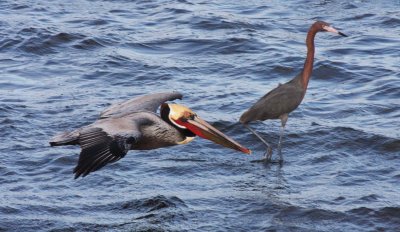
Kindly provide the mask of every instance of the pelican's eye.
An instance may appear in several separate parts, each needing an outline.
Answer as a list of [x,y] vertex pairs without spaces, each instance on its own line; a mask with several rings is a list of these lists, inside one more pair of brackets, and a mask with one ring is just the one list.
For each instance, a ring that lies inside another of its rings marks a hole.
[[194,119],[196,115],[197,114],[190,114],[189,118],[190,120],[194,120]]

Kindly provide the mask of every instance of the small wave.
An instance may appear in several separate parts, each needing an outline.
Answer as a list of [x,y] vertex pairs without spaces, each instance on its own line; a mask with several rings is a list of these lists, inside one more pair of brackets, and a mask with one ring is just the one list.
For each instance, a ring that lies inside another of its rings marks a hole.
[[366,202],[377,201],[379,198],[379,196],[375,194],[369,194],[371,195],[364,196],[359,199],[361,201],[368,201]]
[[112,23],[112,21],[108,19],[107,20],[103,19],[92,19],[94,20],[90,20],[85,23],[88,25],[93,26],[97,26],[106,25],[110,23]]
[[377,35],[375,36],[369,36],[361,37],[357,39],[357,43],[369,46],[372,46],[372,44],[377,45],[383,45],[387,46],[389,44],[394,44],[399,41],[397,40],[399,39],[389,37],[379,36],[381,35]]
[[143,43],[131,43],[125,44],[137,52],[142,53],[147,55],[152,54],[156,55],[159,54],[170,54],[174,53],[195,55],[197,56],[207,54],[221,54],[228,55],[226,54],[247,53],[255,53],[259,52],[260,48],[264,47],[264,43],[260,41],[253,38],[244,38],[233,37],[221,40],[217,39],[166,39],[154,41]]
[[111,13],[117,13],[120,14],[118,13],[129,14],[133,13],[129,10],[123,9],[115,9],[108,11]]
[[67,33],[65,32],[53,33],[47,30],[34,28],[26,28],[22,30],[18,33],[27,38],[22,41],[14,40],[9,39],[0,44],[0,49],[11,48],[19,43],[18,49],[26,52],[35,54],[39,55],[43,55],[50,54],[58,52],[57,48],[61,48],[65,46],[71,46],[77,49],[91,50],[97,48],[106,46],[109,42],[96,38],[90,38],[82,34],[76,33]]
[[349,10],[353,9],[357,9],[358,8],[355,4],[347,3],[346,3],[343,8]]
[[387,27],[394,26],[398,26],[400,23],[400,19],[398,18],[389,18],[382,22],[382,24],[386,26]]
[[74,34],[62,32],[51,36],[50,35],[49,42],[56,45],[59,44],[68,43],[86,37],[81,34]]
[[345,68],[334,64],[334,63],[329,61],[325,61],[317,64],[313,71],[313,78],[316,79],[327,79],[331,81],[331,80],[342,79],[344,75],[345,77],[347,73],[347,72]]
[[187,14],[193,12],[191,11],[186,9],[178,8],[166,8],[165,10],[173,14]]
[[0,42],[0,52],[4,52],[14,47],[18,44],[23,40],[15,39],[6,38],[1,41]]
[[85,36],[81,34],[74,34],[62,32],[54,33],[48,30],[43,29],[31,28],[25,28],[20,31],[19,34],[27,39],[22,40],[18,43],[14,39],[12,43],[9,42],[7,47],[10,48],[15,45],[19,44],[18,49],[28,53],[31,53],[39,55],[43,55],[55,53],[57,48],[70,43],[77,40],[84,38]]
[[349,21],[362,20],[368,18],[376,16],[374,15],[376,14],[367,13],[365,14],[357,15],[347,18],[346,18],[343,20]]
[[[396,150],[399,146],[400,142],[398,139],[388,137],[381,134],[376,134],[353,128],[337,126],[331,127],[324,127],[318,126],[312,128],[308,131],[300,136],[299,134],[288,133],[285,142],[286,147],[297,146],[307,140],[308,148],[310,154],[316,152],[325,151],[325,155],[318,154],[318,157],[310,156],[312,162],[321,163],[327,163],[339,160],[346,157],[350,154],[353,156],[371,156],[371,158],[376,158],[378,154],[385,154],[379,159],[385,159],[380,162],[386,162],[384,161],[395,159],[396,155]],[[278,135],[270,134],[265,135],[265,137],[272,136],[276,137]],[[333,157],[329,151],[334,151],[335,155]],[[310,162],[310,160],[306,160],[303,162]],[[367,153],[365,148],[369,148]],[[317,141],[325,141],[322,143]],[[318,140],[313,139],[318,137]]]
[[392,138],[394,139],[389,139],[385,141],[382,143],[382,147],[383,151],[388,152],[396,152],[400,151],[400,139],[396,139]]
[[354,218],[357,219],[361,218],[365,218],[365,215],[368,215],[368,221],[372,222],[376,227],[383,226],[380,228],[385,228],[385,230],[392,231],[393,231],[397,230],[399,225],[400,225],[400,208],[398,207],[385,207],[377,209],[373,209],[366,207],[359,207],[361,208],[356,208],[349,211],[347,213],[351,214],[350,218]]
[[[52,48],[51,43],[47,42],[46,40],[51,36],[49,31],[45,30],[38,30],[34,28],[28,28],[21,31],[21,33],[28,37],[28,38],[23,41],[17,48],[25,52],[34,54],[39,55],[53,54],[55,51],[53,47]],[[25,34],[31,33],[31,35],[27,35]]]
[[[375,88],[367,99],[372,100],[383,100],[396,99],[400,99],[400,92],[398,87],[396,87],[400,85],[396,85],[396,82],[400,83],[400,82],[395,80],[393,81],[383,83],[379,83]],[[392,108],[392,110],[396,110],[394,109]]]
[[184,201],[177,197],[176,196],[168,197],[161,195],[159,195],[154,197],[137,200],[123,203],[122,208],[122,209],[129,210],[127,209],[132,210],[132,209],[146,212],[151,212],[163,209],[170,208],[186,207]]
[[168,159],[163,159],[167,161],[182,162],[206,162],[208,161],[204,159],[188,158],[166,158]]
[[288,222],[286,226],[291,226],[298,229],[302,228],[304,226],[304,222],[308,222],[311,221],[315,223],[311,228],[307,226],[308,230],[312,228],[317,230],[320,223],[332,221],[337,221],[346,217],[343,213],[327,210],[315,208],[303,208],[303,207],[288,205],[290,206],[283,207],[273,216],[276,220]]
[[107,19],[79,19],[77,20],[73,20],[65,21],[65,23],[72,24],[76,24],[80,26],[81,28],[83,25],[92,26],[100,26],[109,24],[114,22],[113,20]]
[[83,40],[81,40],[77,45],[76,43],[73,47],[77,49],[88,50],[90,50],[95,49],[100,47],[104,47],[105,45],[102,44],[102,41],[94,38],[87,38]]
[[240,13],[245,15],[248,16],[246,15],[256,14],[260,13],[268,9],[271,9],[271,7],[266,5],[262,5],[257,7],[251,8],[246,8],[241,10]]
[[[179,198],[175,196],[169,197],[162,195],[119,203],[113,203],[111,208],[106,206],[106,210],[114,212],[118,214],[123,212],[135,215],[136,216],[132,219],[122,223],[112,223],[108,224],[100,223],[82,223],[76,224],[76,227],[85,230],[102,230],[107,229],[126,231],[126,230],[143,231],[163,231],[171,229],[175,230],[181,226],[184,225],[187,218],[183,209],[187,208],[184,202]],[[101,210],[97,206],[95,211]],[[176,223],[180,225],[176,228]]]
[[218,16],[202,17],[204,16],[193,16],[190,20],[190,25],[193,29],[210,30],[232,29],[237,29],[253,31],[262,30],[267,30],[268,26],[264,24],[251,24],[247,22],[238,21],[234,21]]
[[231,38],[227,40],[222,42],[223,46],[222,46],[218,49],[221,54],[228,54],[247,53],[257,53],[261,50],[259,49],[265,46],[264,45],[263,42],[256,40],[258,39],[252,38]]
[[11,9],[15,10],[19,10],[26,9],[30,8],[30,5],[18,4],[19,3],[14,3],[11,5]]
[[137,52],[145,54],[161,54],[182,53],[186,53],[195,54],[199,52],[209,50],[209,47],[213,45],[217,41],[208,39],[187,39],[183,40],[179,39],[170,39],[166,40],[162,40],[154,41],[143,43],[132,43],[126,44]]

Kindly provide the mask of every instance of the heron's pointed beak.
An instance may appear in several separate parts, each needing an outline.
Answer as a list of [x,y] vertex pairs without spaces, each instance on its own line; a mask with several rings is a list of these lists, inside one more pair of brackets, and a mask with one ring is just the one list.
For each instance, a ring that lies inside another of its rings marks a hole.
[[325,31],[326,29],[326,31],[341,35],[342,36],[346,37],[348,36],[343,33],[330,26],[324,26],[325,27],[323,27]]
[[196,116],[192,119],[190,119],[185,122],[184,121],[184,126],[195,134],[201,137],[212,141],[223,146],[239,151],[243,152],[247,154],[251,154],[251,150],[241,145],[221,132],[211,125],[197,116]]

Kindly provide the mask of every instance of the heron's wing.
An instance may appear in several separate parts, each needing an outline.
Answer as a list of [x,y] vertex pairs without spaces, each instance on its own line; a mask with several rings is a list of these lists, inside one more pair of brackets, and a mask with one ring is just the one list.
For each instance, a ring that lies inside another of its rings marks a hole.
[[163,103],[167,101],[171,101],[177,99],[182,99],[182,94],[178,92],[168,92],[164,93],[159,93],[146,95],[142,96],[120,103],[114,104],[107,108],[100,114],[100,118],[121,117],[129,114],[135,112],[145,111],[156,112],[159,106]]
[[240,121],[246,123],[251,121],[271,119],[278,119],[281,115],[289,113],[298,107],[302,100],[304,95],[304,90],[291,83],[285,83],[272,90],[260,99],[241,116]]
[[300,88],[301,86],[299,82],[302,76],[302,72],[300,72],[295,78],[283,84],[279,83],[277,87],[273,89],[262,97],[259,101],[265,101],[268,99],[273,98],[277,98],[281,97],[287,93],[296,95],[303,90]]
[[266,98],[261,100],[261,104],[265,106],[269,111],[277,116],[279,116],[283,114],[288,113],[296,109],[301,102],[304,96],[304,90],[293,85],[289,84],[285,84],[280,86],[273,91]]
[[88,127],[81,129],[79,137],[79,143],[82,149],[79,158],[78,163],[74,170],[75,178],[81,176],[85,176],[105,166],[106,164],[114,162],[124,157],[131,148],[133,146],[140,140],[141,134],[139,127],[138,122],[125,118],[117,118],[115,119],[110,119],[100,120]]

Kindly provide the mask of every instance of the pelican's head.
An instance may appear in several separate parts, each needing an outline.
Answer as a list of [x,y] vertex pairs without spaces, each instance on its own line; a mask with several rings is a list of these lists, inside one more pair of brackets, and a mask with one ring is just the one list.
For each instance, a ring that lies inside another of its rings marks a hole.
[[339,31],[334,28],[327,23],[322,21],[318,21],[315,23],[318,27],[319,31],[331,32],[337,34],[341,35],[342,36],[346,37],[348,36]]
[[199,117],[190,109],[182,105],[176,104],[170,104],[164,103],[161,107],[161,117],[165,120],[169,122],[174,126],[179,129],[185,131],[193,136],[197,135],[198,136],[212,141],[223,146],[240,151],[248,154],[252,153],[248,148],[244,147],[232,139],[225,135],[214,127]]

